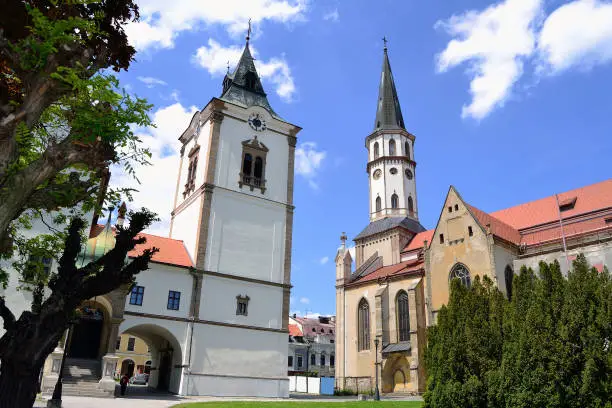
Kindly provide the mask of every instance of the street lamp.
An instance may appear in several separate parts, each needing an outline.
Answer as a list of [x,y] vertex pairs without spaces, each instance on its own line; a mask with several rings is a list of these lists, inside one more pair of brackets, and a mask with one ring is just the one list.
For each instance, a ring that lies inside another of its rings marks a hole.
[[63,375],[66,357],[71,343],[74,324],[76,322],[71,321],[69,325],[68,332],[64,343],[64,347],[61,364],[57,380],[52,397],[47,403],[47,408],[57,408],[61,407],[62,387]]
[[375,389],[374,400],[379,401],[380,399],[379,389],[378,366],[379,365],[378,360],[378,351],[379,339],[375,337],[374,341],[375,347],[375,364],[376,380]]

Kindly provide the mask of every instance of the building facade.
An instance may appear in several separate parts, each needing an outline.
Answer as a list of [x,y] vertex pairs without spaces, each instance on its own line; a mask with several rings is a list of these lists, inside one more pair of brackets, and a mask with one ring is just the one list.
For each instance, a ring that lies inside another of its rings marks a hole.
[[126,374],[130,378],[135,374],[141,373],[150,374],[152,365],[151,354],[151,350],[145,341],[137,337],[123,334],[117,338],[115,349],[115,353],[119,358],[117,362],[116,375],[117,379]]
[[288,375],[297,375],[310,373],[319,377],[334,377],[336,360],[335,357],[335,316],[320,316],[316,318],[299,317],[294,315],[289,318],[289,334]]
[[336,369],[336,388],[369,391],[375,387],[374,379],[377,369],[380,376],[379,389],[383,392],[423,393],[425,389],[426,374],[423,359],[427,326],[435,324],[438,311],[448,300],[451,279],[459,279],[468,286],[478,276],[491,278],[503,293],[511,297],[513,276],[523,265],[536,269],[540,261],[559,261],[563,273],[567,273],[576,254],[583,253],[591,264],[602,271],[604,265],[612,266],[612,179],[488,214],[465,201],[454,186],[450,187],[434,229],[427,230],[419,223],[416,196],[416,167],[414,147],[415,137],[406,130],[389,62],[387,50],[385,46],[374,130],[366,139],[367,167],[370,186],[370,222],[355,238],[355,267],[343,233],[336,255],[336,313],[337,319],[336,354],[338,362]]

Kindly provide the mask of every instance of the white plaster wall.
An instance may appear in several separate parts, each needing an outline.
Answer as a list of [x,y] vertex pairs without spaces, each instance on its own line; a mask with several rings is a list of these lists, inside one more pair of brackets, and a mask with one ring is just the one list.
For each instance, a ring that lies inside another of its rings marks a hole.
[[[136,276],[137,285],[144,286],[144,293],[142,306],[133,305],[129,304],[130,294],[126,296],[125,310],[135,312],[186,318],[189,316],[189,309],[191,298],[193,279],[187,268],[180,268],[162,264],[151,262],[150,269],[142,272]],[[167,305],[169,290],[177,291],[181,292],[179,310],[171,310],[167,309]]]
[[196,248],[198,236],[200,216],[201,207],[202,205],[203,195],[201,195],[188,206],[178,213],[175,214],[172,225],[171,238],[181,240],[183,241],[192,261],[196,262],[197,252],[197,248]]
[[213,194],[211,214],[205,264],[205,269],[217,272],[242,276],[280,283],[283,281],[283,275],[286,209],[284,205],[258,199],[250,196],[216,188]]
[[216,376],[200,376],[192,375],[185,382],[188,384],[185,395],[199,395],[229,397],[246,397],[289,398],[289,381],[288,377],[276,379],[246,378],[239,378]]
[[[283,299],[283,288],[212,276],[206,274],[203,279],[200,312],[200,318],[204,320],[269,328],[280,329],[282,325],[282,314],[281,307]],[[248,316],[236,315],[237,295],[249,297],[248,310]]]
[[[261,132],[254,131],[246,122],[226,115],[221,124],[219,150],[215,178],[215,185],[255,196],[285,203],[287,199],[288,165],[289,147],[287,136],[280,134],[268,129]],[[266,189],[264,195],[258,188],[251,191],[248,186],[238,187],[242,163],[242,142],[253,138],[255,135],[269,150],[266,156],[265,177],[266,181],[265,185]],[[273,120],[266,110],[256,107],[247,109],[247,117],[254,111],[263,116],[268,123]]]
[[254,377],[279,379],[287,377],[287,347],[288,337],[287,333],[280,333],[203,324],[196,324],[194,328],[191,371],[196,374],[221,375],[240,377]]
[[507,294],[507,290],[505,278],[505,269],[508,264],[516,273],[513,263],[516,257],[511,251],[503,247],[498,245],[494,245],[494,254],[495,270],[495,274],[497,278],[497,284],[499,289],[502,293]]
[[[371,166],[369,176],[371,185],[370,186],[371,199],[370,200],[370,212],[372,213],[376,212],[376,198],[380,195],[381,201],[381,207],[382,209],[386,208],[387,204],[387,198],[385,192],[385,185],[386,169],[383,162],[380,162],[375,165]],[[373,176],[374,172],[379,169],[380,169],[382,173],[381,177],[376,181]]]

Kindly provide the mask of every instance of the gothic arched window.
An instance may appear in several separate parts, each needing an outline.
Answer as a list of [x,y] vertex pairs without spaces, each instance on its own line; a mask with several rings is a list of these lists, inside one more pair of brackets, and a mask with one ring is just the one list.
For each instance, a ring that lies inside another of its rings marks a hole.
[[409,196],[408,201],[408,209],[409,215],[414,216],[414,205],[413,200],[411,196]]
[[390,139],[389,144],[389,155],[391,156],[395,156],[396,154],[396,146],[395,141],[394,139]]
[[380,212],[382,208],[381,202],[381,198],[379,197],[377,197],[375,202],[376,208],[376,212]]
[[505,269],[504,276],[505,274],[505,282],[506,286],[507,298],[510,300],[512,296],[513,281],[514,273],[512,269],[508,264]]
[[398,329],[398,333],[399,341],[409,341],[410,339],[409,335],[410,331],[409,315],[408,296],[409,295],[403,290],[399,292],[397,298],[396,307],[397,315]]
[[361,299],[358,308],[358,351],[366,350],[370,350],[370,338],[369,309],[369,305],[366,299]]
[[378,142],[375,142],[373,147],[374,151],[374,159],[377,159],[379,156],[379,146]]
[[410,158],[410,152],[409,143],[407,140],[404,144],[405,156],[408,156],[406,157]]
[[452,268],[449,277],[449,281],[456,278],[460,280],[463,285],[470,287],[471,283],[470,273],[466,266],[460,263],[456,263]]
[[398,198],[397,194],[394,193],[391,197],[391,205],[393,209],[397,209],[398,207]]

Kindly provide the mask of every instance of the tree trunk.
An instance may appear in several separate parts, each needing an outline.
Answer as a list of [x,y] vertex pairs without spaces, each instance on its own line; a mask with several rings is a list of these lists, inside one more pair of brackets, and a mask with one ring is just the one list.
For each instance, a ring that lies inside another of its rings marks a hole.
[[[32,367],[19,367],[19,369],[15,369],[12,357],[7,358],[3,358],[1,363],[0,382],[0,408],[31,408],[34,404],[37,393],[37,387],[40,370],[43,365],[32,362]],[[16,363],[22,365],[18,362]]]

